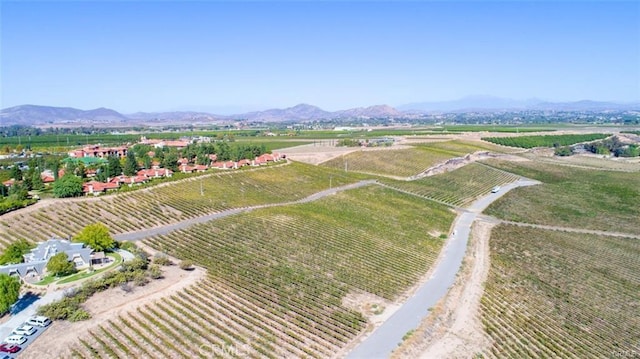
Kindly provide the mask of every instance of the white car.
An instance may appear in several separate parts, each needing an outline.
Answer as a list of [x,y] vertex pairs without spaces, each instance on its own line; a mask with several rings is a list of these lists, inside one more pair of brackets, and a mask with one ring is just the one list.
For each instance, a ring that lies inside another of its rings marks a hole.
[[492,193],[496,193],[500,191],[501,187],[500,186],[497,186],[493,187],[491,191]]
[[6,344],[7,343],[20,345],[27,341],[27,338],[24,337],[20,335],[11,335],[5,339]]
[[34,326],[45,327],[49,326],[51,324],[51,320],[49,318],[42,316],[35,316],[27,320],[26,324]]
[[34,334],[37,330],[36,328],[30,325],[23,325],[13,330],[12,334],[18,335],[29,336]]

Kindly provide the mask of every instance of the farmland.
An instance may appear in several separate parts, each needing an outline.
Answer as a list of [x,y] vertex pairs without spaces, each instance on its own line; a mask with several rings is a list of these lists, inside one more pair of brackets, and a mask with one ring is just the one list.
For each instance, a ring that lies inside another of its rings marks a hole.
[[508,152],[511,150],[485,142],[462,140],[448,140],[435,142],[413,144],[404,148],[389,150],[365,150],[355,151],[322,163],[322,166],[349,171],[400,178],[414,176],[437,164],[452,158],[461,157],[479,151]]
[[[455,215],[444,206],[379,186],[368,186],[309,203],[258,210],[210,222],[149,239],[148,244],[171,255],[192,260],[208,269],[210,279],[183,292],[140,309],[130,317],[117,319],[119,331],[108,325],[104,330],[115,334],[110,338],[91,332],[81,338],[82,342],[75,349],[78,356],[90,357],[95,349],[101,356],[124,355],[126,351],[162,353],[165,357],[199,356],[198,347],[204,344],[219,347],[241,348],[246,356],[279,357],[294,356],[326,357],[332,355],[362,331],[367,324],[362,314],[343,305],[343,298],[352,292],[365,291],[393,301],[415,283],[435,261],[443,242],[437,234],[447,232]],[[194,349],[180,352],[185,343],[175,342],[174,338],[186,338]]]
[[519,227],[510,225],[501,225],[493,230],[490,243],[491,267],[481,304],[482,321],[494,344],[482,354],[490,358],[555,357],[636,357],[640,350],[640,319],[637,315],[640,298],[640,242],[634,239],[579,234]]
[[546,147],[563,146],[572,145],[578,143],[592,141],[605,138],[609,136],[608,134],[569,134],[567,135],[554,135],[532,136],[506,137],[483,137],[482,140],[494,143],[499,145],[523,148]]
[[515,174],[541,181],[543,185],[516,189],[489,206],[486,213],[502,219],[513,221],[599,230],[640,234],[640,226],[636,223],[640,213],[638,206],[640,199],[640,177],[636,172],[600,171],[556,165],[534,161],[522,162],[512,162],[493,160],[486,163]]
[[97,199],[77,199],[56,202],[55,206],[43,206],[23,214],[3,216],[0,220],[0,240],[4,245],[21,238],[31,241],[45,240],[53,234],[64,238],[75,234],[84,226],[99,220],[108,225],[112,233],[117,234],[171,223],[227,209],[269,203],[277,203],[297,200],[327,188],[355,182],[359,177],[355,174],[349,174],[297,163],[287,165],[267,167],[254,170],[221,172],[157,186],[138,191],[121,193]]
[[477,163],[473,163],[457,169],[440,175],[427,177],[412,181],[397,181],[386,179],[381,181],[391,187],[423,197],[427,198],[450,205],[462,207],[467,205],[477,198],[490,192],[494,186],[516,181],[519,177],[515,175]]

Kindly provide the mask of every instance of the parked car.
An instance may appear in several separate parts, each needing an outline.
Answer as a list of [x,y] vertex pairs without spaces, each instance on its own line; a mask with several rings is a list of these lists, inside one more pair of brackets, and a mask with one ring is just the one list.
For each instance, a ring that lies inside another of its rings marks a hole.
[[28,325],[25,324],[13,330],[12,334],[18,335],[29,336],[34,334],[37,330],[34,326]]
[[8,337],[5,340],[6,343],[15,344],[19,345],[22,344],[27,341],[27,338],[23,337],[25,336],[17,335],[12,335]]
[[49,318],[42,316],[35,316],[27,320],[26,324],[34,326],[45,327],[49,326],[51,324],[51,320]]
[[501,187],[500,186],[497,186],[493,187],[491,191],[492,193],[496,193],[500,191]]
[[15,344],[6,343],[2,343],[1,345],[0,343],[0,352],[11,353],[15,353],[21,350],[20,346],[19,346]]

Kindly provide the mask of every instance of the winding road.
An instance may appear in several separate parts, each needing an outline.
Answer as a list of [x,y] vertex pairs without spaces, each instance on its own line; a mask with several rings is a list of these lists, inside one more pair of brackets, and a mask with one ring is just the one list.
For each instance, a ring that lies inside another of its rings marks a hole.
[[477,200],[467,209],[462,211],[455,222],[452,233],[444,248],[440,259],[437,263],[432,275],[397,311],[367,337],[346,356],[350,359],[358,359],[387,358],[398,345],[406,333],[417,328],[424,317],[428,315],[430,310],[447,292],[453,284],[465,254],[472,224],[480,213],[493,202],[510,190],[522,186],[535,185],[541,183],[533,180],[520,179],[503,187],[498,193],[491,193]]

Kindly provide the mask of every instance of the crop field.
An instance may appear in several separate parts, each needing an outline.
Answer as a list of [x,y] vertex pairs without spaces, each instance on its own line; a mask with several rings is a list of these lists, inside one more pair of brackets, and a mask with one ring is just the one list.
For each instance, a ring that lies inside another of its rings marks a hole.
[[550,163],[559,165],[589,168],[596,170],[608,170],[634,172],[640,172],[640,162],[629,160],[613,160],[608,158],[604,158],[591,155],[582,155],[543,157],[537,156],[534,154],[528,153],[524,153],[520,156],[540,162]]
[[640,227],[637,222],[640,217],[640,175],[632,172],[600,171],[556,165],[534,161],[520,162],[510,162],[491,159],[488,164],[507,171],[543,182],[542,185],[518,188],[508,193],[489,206],[485,213],[504,219],[513,221],[636,234],[640,234]]
[[63,237],[74,235],[86,225],[98,221],[105,223],[114,234],[154,227],[228,209],[268,203],[277,203],[297,200],[333,186],[357,182],[357,176],[329,169],[296,163],[286,165],[261,168],[255,170],[225,171],[208,176],[195,177],[185,181],[174,182],[137,191],[122,193],[97,199],[86,199],[62,201],[55,205],[35,209],[20,216],[4,217],[0,218],[0,241],[3,247],[17,239],[23,238],[32,241],[45,240],[52,235]]
[[557,131],[557,123],[553,127],[537,126],[525,126],[503,125],[463,125],[447,126],[437,129],[441,131],[460,132],[481,132],[486,131],[493,132],[510,133],[533,132],[548,132]]
[[447,233],[455,215],[445,206],[379,186],[371,185],[309,203],[258,210],[220,219],[149,239],[146,243],[157,249],[180,258],[189,259],[209,269],[209,279],[189,289],[141,308],[131,316],[116,318],[103,328],[82,335],[74,350],[75,355],[81,357],[144,356],[152,353],[166,357],[182,357],[207,356],[198,350],[202,346],[235,348],[244,351],[239,356],[262,357],[331,357],[365,328],[366,320],[360,313],[344,306],[341,301],[351,291],[364,291],[394,300],[426,273],[439,254],[443,241],[437,233]]
[[611,136],[608,134],[599,134],[578,134],[556,135],[531,136],[509,137],[483,137],[482,140],[505,146],[524,148],[545,147],[553,147],[556,145],[565,146],[583,142],[587,142],[605,138]]
[[432,142],[419,145],[431,149],[435,151],[440,150],[449,152],[454,155],[461,156],[478,151],[489,151],[503,153],[514,152],[514,150],[495,145],[491,143],[478,141],[470,141],[453,140],[449,141]]
[[322,166],[335,169],[366,173],[386,176],[407,177],[415,175],[420,173],[438,163],[457,156],[447,151],[435,150],[420,146],[410,148],[361,151],[355,151],[343,156],[338,157],[323,163]]
[[493,229],[490,244],[491,267],[481,302],[482,319],[486,332],[494,343],[483,355],[492,358],[637,358],[640,354],[640,318],[638,314],[640,299],[640,242],[636,239],[589,235],[521,227],[510,225],[501,225]]
[[423,178],[411,181],[397,181],[384,179],[382,182],[391,187],[423,197],[445,203],[454,206],[465,206],[471,203],[477,198],[485,194],[489,193],[494,186],[506,184],[518,180],[519,176],[499,170],[477,163],[472,163],[458,169],[442,174]]

